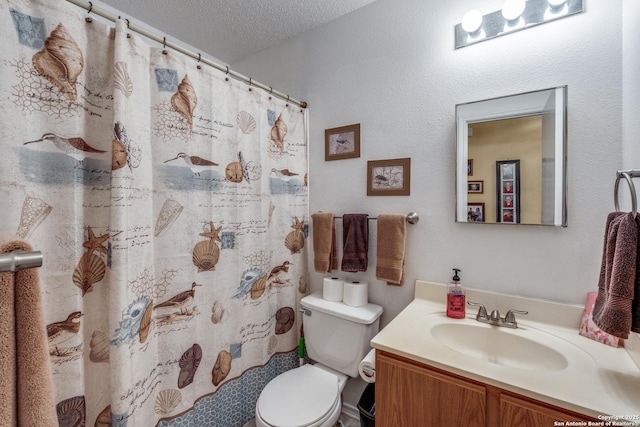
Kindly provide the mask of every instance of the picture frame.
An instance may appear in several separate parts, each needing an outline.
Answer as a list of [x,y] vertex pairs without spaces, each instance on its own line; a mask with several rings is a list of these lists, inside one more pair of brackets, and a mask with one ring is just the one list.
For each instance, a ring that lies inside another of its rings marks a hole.
[[467,174],[468,176],[472,176],[473,174],[473,159],[468,159],[467,164]]
[[360,123],[328,129],[325,130],[325,161],[337,160],[353,158],[360,158]]
[[496,161],[496,223],[516,224],[520,223],[520,160],[505,160],[503,161]]
[[480,180],[476,181],[468,181],[467,184],[467,191],[468,193],[479,194],[483,194],[484,192],[484,182],[483,180]]
[[367,161],[367,196],[391,196],[410,195],[410,178],[411,158],[400,158],[396,159]]
[[467,222],[485,222],[485,203],[467,202]]

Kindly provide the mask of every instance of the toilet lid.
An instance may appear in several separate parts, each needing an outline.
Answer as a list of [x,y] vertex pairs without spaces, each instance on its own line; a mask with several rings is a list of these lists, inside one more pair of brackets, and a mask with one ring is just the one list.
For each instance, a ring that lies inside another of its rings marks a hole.
[[303,366],[286,372],[278,376],[268,383],[261,393],[257,404],[259,413],[263,420],[274,427],[306,426],[319,420],[332,410],[339,396],[338,389],[338,380],[336,376],[328,372],[310,365]]

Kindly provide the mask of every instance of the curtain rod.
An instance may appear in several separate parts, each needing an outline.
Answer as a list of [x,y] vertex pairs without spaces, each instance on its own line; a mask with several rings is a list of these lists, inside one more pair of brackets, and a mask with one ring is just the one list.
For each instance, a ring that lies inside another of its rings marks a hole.
[[[203,63],[224,72],[228,75],[247,84],[263,89],[270,94],[297,105],[304,109],[308,106],[307,102],[297,100],[264,84],[254,81],[250,78],[231,70],[228,66],[224,66],[202,57],[201,53],[195,53],[169,41],[164,37],[158,36],[134,24],[131,24],[127,18],[127,23],[128,29],[161,44],[166,47],[169,47],[194,59],[198,60],[199,63]],[[87,10],[87,13],[96,15],[116,23],[121,17],[93,5],[92,1],[82,0],[65,0],[71,3]]]
[[0,272],[4,272],[8,271],[13,272],[19,270],[37,267],[41,267],[43,262],[43,256],[40,251],[28,252],[17,250],[12,252],[0,254]]

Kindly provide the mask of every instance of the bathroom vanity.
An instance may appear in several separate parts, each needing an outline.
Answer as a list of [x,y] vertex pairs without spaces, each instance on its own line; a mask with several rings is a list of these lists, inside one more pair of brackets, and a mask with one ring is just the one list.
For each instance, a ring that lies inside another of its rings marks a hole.
[[577,413],[552,405],[484,383],[468,379],[458,375],[382,351],[376,351],[376,426],[464,426],[471,427],[554,426],[556,422],[577,421],[587,421],[598,422],[602,420]]
[[376,423],[377,427],[414,426],[544,426],[595,425],[626,426],[640,425],[640,371],[624,348],[613,348],[581,336],[577,332],[584,307],[523,298],[467,289],[467,300],[484,304],[488,310],[498,309],[504,314],[509,309],[527,310],[530,314],[517,316],[518,328],[512,329],[481,323],[475,320],[477,309],[468,306],[466,319],[451,319],[445,316],[446,287],[441,284],[417,281],[415,300],[370,342],[376,350]]

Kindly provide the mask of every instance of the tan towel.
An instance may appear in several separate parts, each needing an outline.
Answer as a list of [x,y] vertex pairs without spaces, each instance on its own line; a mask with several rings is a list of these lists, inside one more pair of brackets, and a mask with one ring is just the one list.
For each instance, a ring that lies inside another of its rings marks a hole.
[[313,238],[314,260],[314,265],[315,271],[323,273],[331,272],[331,270],[336,269],[338,264],[337,255],[336,230],[335,231],[334,213],[329,213],[319,212],[312,215]]
[[341,270],[348,272],[366,272],[368,265],[368,243],[369,239],[368,218],[368,214],[343,214],[343,252]]
[[628,338],[632,323],[632,306],[636,284],[636,268],[638,252],[638,223],[629,212],[622,214],[617,212],[609,214],[607,220],[601,269],[598,286],[598,293],[593,311],[593,319],[595,324],[605,332],[624,339]]
[[[28,269],[15,272],[0,272],[0,423],[4,426],[35,427],[54,427],[58,426],[46,327],[43,318],[37,269]],[[17,240],[11,240],[4,236],[0,236],[0,253],[9,253],[15,250],[33,251],[27,243]]]
[[377,224],[377,252],[376,275],[377,279],[384,280],[390,285],[402,285],[404,278],[405,246],[406,246],[406,216],[398,214],[379,214]]

